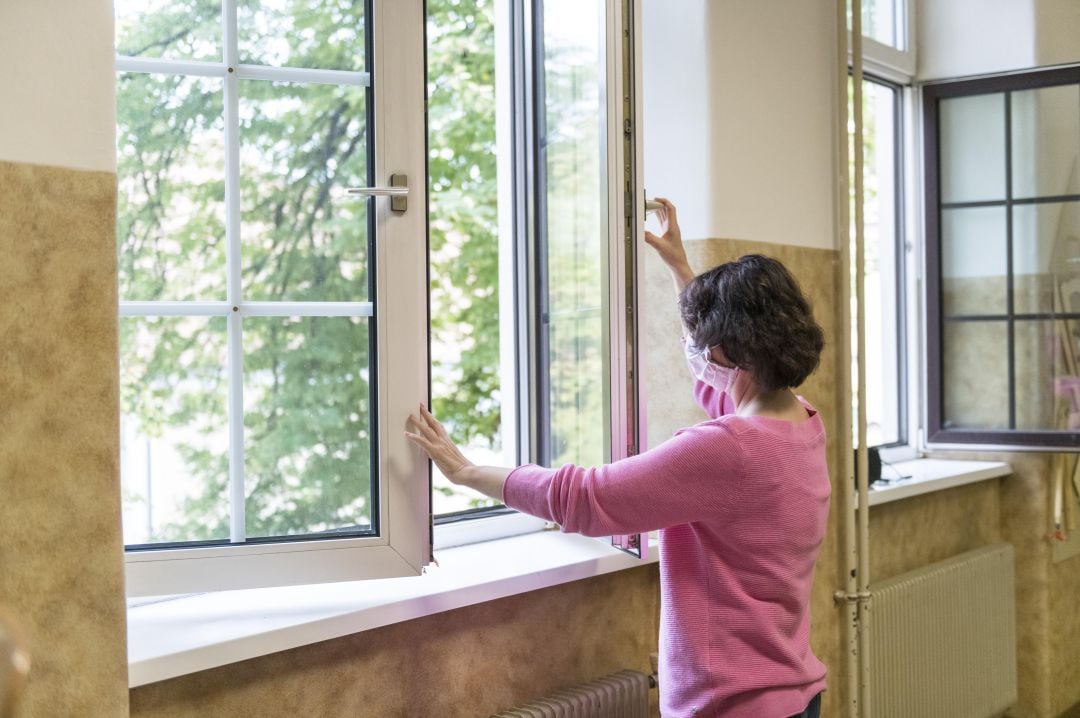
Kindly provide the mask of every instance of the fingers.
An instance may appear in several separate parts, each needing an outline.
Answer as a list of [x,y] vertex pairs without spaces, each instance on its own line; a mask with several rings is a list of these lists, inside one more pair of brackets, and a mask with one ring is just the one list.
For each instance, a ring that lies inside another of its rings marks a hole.
[[651,232],[647,230],[644,233],[644,238],[645,242],[651,246],[655,246],[659,241],[659,237]]

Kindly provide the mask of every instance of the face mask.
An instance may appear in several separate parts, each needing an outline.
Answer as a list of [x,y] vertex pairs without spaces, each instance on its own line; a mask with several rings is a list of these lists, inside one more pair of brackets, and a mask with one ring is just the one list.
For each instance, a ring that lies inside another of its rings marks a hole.
[[687,339],[684,344],[688,364],[692,374],[698,380],[722,392],[730,393],[734,384],[738,371],[738,367],[724,367],[714,362],[711,358],[709,349],[701,349],[695,346]]

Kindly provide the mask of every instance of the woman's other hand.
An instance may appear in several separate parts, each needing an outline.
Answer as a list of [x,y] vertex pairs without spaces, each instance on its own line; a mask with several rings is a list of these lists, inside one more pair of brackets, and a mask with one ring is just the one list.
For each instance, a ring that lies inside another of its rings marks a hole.
[[687,259],[678,222],[676,208],[672,202],[665,198],[656,198],[662,206],[653,213],[659,223],[660,235],[645,230],[645,242],[655,249],[672,273],[679,292],[695,277]]
[[417,413],[410,415],[410,422],[415,432],[405,431],[406,437],[425,452],[449,481],[459,484],[463,483],[463,473],[474,465],[468,461],[451,439],[442,424],[421,404]]

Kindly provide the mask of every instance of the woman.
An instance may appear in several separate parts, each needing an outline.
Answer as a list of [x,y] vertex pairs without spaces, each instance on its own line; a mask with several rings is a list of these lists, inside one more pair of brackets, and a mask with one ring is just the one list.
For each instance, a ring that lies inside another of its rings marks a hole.
[[422,406],[406,436],[426,451],[450,481],[473,488],[518,510],[558,523],[564,531],[593,535],[624,534],[660,530],[661,611],[660,664],[661,709],[664,717],[709,716],[766,718],[817,717],[827,668],[810,652],[809,606],[813,567],[825,533],[830,492],[823,423],[812,406],[792,392],[816,368],[824,337],[794,279],[778,261],[753,254],[694,276],[686,258],[674,205],[661,199],[660,236],[646,232],[646,239],[671,270],[678,292],[688,361],[695,378],[694,395],[711,420],[679,431],[667,442],[638,456],[593,469],[568,465],[553,470],[531,465],[513,469],[475,466],[460,453],[440,423]]

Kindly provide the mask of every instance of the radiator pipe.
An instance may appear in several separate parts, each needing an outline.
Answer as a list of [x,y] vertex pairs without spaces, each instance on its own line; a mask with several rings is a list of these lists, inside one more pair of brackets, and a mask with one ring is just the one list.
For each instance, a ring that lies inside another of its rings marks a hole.
[[863,70],[861,0],[852,0],[852,54],[854,150],[854,206],[856,298],[857,369],[857,449],[856,476],[858,489],[856,538],[858,559],[857,585],[859,690],[859,718],[872,718],[870,687],[870,627],[871,619],[869,524],[869,462],[867,440],[866,335],[865,274],[864,168]]
[[[858,409],[856,417],[852,417],[851,402],[841,401],[841,426],[846,427],[840,440],[842,469],[839,489],[843,518],[845,588],[835,593],[835,598],[843,607],[845,618],[845,646],[848,713],[855,718],[869,718],[870,677],[868,660],[870,607],[869,576],[869,515],[866,395],[864,278],[865,274],[863,191],[864,179],[862,89],[863,74],[861,0],[851,0],[851,31],[848,35],[847,1],[838,0],[837,5],[837,201],[837,227],[841,248],[841,295],[840,387],[851,387],[852,328],[857,338],[855,395]],[[853,193],[849,195],[848,121],[848,96],[849,62],[852,87],[851,106],[853,133]],[[851,281],[854,264],[856,320],[851,317]],[[851,204],[854,204],[854,248],[850,232]],[[853,443],[852,426],[857,438]]]

